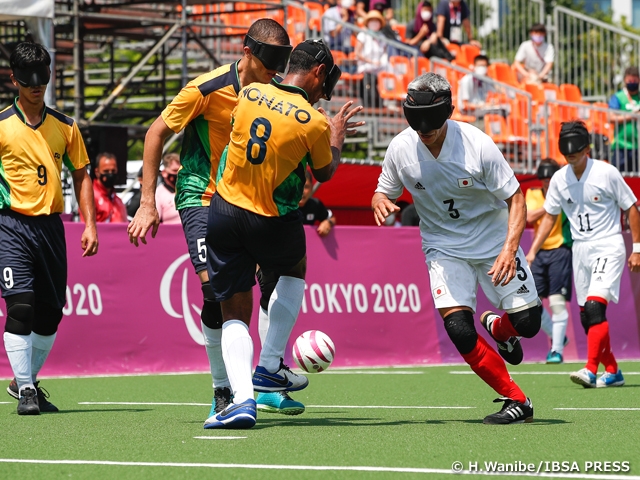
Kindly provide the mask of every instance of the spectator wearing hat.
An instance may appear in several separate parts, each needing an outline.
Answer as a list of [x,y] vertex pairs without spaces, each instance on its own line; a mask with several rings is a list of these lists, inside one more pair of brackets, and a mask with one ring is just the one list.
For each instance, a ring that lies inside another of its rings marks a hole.
[[384,16],[377,10],[371,10],[367,14],[364,20],[364,26],[368,31],[358,33],[355,49],[355,54],[357,62],[357,73],[364,74],[363,82],[362,95],[365,106],[379,106],[379,96],[377,90],[377,74],[387,69],[388,61],[387,45],[384,39],[379,33],[386,23]]

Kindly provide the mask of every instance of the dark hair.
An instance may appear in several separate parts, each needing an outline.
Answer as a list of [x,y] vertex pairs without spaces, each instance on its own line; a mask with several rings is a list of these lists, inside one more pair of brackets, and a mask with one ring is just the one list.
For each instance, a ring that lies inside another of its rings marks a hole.
[[474,64],[478,61],[486,61],[488,65],[490,62],[488,56],[480,54],[481,55],[477,55],[474,59]]
[[428,7],[429,7],[433,8],[432,4],[429,0],[425,0],[420,3],[422,3],[421,8]]
[[530,27],[529,32],[543,32],[546,36],[547,31],[545,25],[540,23],[536,24],[535,24]]
[[[295,74],[300,74],[308,72],[320,64],[312,55],[300,49],[294,49],[289,61],[289,66],[288,73]],[[327,56],[327,61],[334,63],[333,57],[329,48],[323,41],[315,42],[315,43],[322,48]],[[330,68],[330,65],[326,66]]]
[[107,159],[117,161],[115,154],[108,152],[100,152],[96,157],[95,168],[99,168],[100,164],[100,160],[104,158]]
[[589,134],[588,129],[585,123],[581,120],[572,120],[574,121],[562,122],[561,127],[559,135],[561,137],[565,134],[574,131],[582,131],[580,132],[587,135]]
[[10,66],[12,70],[17,68],[20,69],[34,66],[43,65],[50,66],[51,62],[51,58],[47,50],[40,44],[28,42],[22,42],[17,45],[15,49],[11,54],[10,59]]
[[281,45],[290,45],[290,40],[287,32],[279,23],[274,20],[265,18],[256,21],[251,25],[247,33],[248,36],[259,42]]
[[630,66],[632,67],[627,67],[624,72],[624,77],[629,76],[631,76],[640,77],[640,73],[638,67]]

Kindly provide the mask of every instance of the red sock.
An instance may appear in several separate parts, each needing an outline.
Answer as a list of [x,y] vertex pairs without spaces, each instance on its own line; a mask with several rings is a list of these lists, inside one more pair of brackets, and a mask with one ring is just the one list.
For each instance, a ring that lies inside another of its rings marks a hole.
[[[604,356],[607,356],[608,361],[610,368],[612,364],[609,355],[613,357],[607,344],[609,337],[609,328],[608,323],[605,319],[605,322],[590,326],[587,335],[587,361],[586,368],[593,373],[597,374],[599,363],[604,361]],[[595,301],[607,305],[607,301],[601,297],[589,296],[586,301]],[[615,358],[612,362],[615,363]]]
[[518,332],[514,328],[509,319],[508,313],[504,313],[504,315],[500,318],[493,321],[492,328],[492,337],[498,341],[503,342],[507,341],[510,337],[514,336],[518,336]]
[[512,379],[507,370],[504,362],[497,352],[479,335],[476,345],[471,352],[462,356],[476,374],[500,395],[522,403],[526,403],[526,397],[522,391]]
[[604,337],[603,342],[601,345],[601,352],[600,359],[601,363],[605,366],[605,371],[612,373],[617,373],[618,369],[618,365],[616,360],[611,350],[610,343],[610,339],[608,322],[605,322],[601,325],[606,325],[606,333]]

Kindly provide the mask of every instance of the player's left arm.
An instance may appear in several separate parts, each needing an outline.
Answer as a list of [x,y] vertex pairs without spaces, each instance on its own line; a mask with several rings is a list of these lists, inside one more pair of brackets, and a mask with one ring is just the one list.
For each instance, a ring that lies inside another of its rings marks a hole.
[[633,246],[633,250],[628,260],[629,269],[633,272],[640,272],[640,214],[635,204],[634,203],[626,212],[628,216],[632,236]]
[[91,179],[84,167],[71,172],[76,198],[83,217],[85,222],[85,228],[81,237],[81,246],[83,250],[83,257],[95,255],[98,250],[98,241],[96,225],[96,216],[93,189]]
[[516,255],[526,223],[526,204],[524,194],[519,186],[515,193],[510,197],[504,200],[507,204],[509,214],[507,235],[502,249],[488,275],[492,275],[492,282],[496,286],[502,282],[502,286],[507,285],[515,277],[517,269],[516,260]]

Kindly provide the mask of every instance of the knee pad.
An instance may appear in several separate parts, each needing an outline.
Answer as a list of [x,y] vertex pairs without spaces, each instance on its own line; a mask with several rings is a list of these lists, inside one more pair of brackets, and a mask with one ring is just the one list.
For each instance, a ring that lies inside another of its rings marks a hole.
[[35,294],[32,292],[27,292],[5,297],[7,308],[7,319],[5,325],[6,332],[18,335],[31,335],[34,317]]
[[594,325],[602,323],[606,321],[606,309],[607,305],[601,302],[593,300],[587,300],[584,305],[584,309],[581,313],[581,322],[586,333],[588,334],[589,328]]
[[461,311],[457,311],[448,315],[444,319],[444,325],[448,335],[460,354],[464,355],[470,353],[476,346],[478,335],[474,325],[473,314],[466,309]]
[[513,327],[520,336],[527,338],[532,338],[539,332],[541,325],[542,305],[539,301],[525,306],[526,308],[516,311],[507,311],[511,323]]
[[216,301],[213,289],[210,283],[207,282],[202,284],[202,289],[204,301],[201,316],[202,323],[209,328],[214,329],[222,329],[223,320],[220,303]]
[[549,295],[549,306],[552,311],[553,315],[560,315],[566,312],[566,300],[564,296],[560,294]]
[[279,278],[279,276],[272,272],[265,271],[260,268],[256,273],[256,277],[258,281],[261,293],[260,306],[266,311],[268,311],[270,298],[275,288]]
[[32,331],[38,335],[47,336],[55,334],[62,319],[63,315],[62,308],[58,308],[46,303],[40,302],[36,302],[33,326]]

